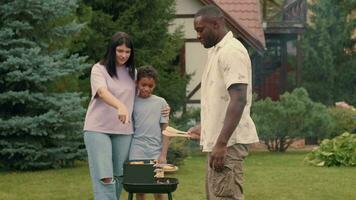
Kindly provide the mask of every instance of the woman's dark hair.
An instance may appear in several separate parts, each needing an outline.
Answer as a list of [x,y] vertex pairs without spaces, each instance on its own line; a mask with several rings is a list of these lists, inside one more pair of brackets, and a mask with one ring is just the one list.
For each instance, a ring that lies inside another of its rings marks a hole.
[[143,66],[138,69],[137,76],[137,81],[138,81],[142,78],[153,78],[156,83],[158,79],[158,74],[156,69],[149,65],[145,66]]
[[99,63],[105,66],[107,71],[111,77],[117,77],[116,66],[116,47],[125,44],[125,47],[126,46],[131,49],[131,53],[129,58],[127,62],[125,64],[128,69],[129,75],[134,81],[135,77],[135,59],[133,43],[129,35],[123,32],[116,32],[112,37],[107,47],[107,49],[103,59]]

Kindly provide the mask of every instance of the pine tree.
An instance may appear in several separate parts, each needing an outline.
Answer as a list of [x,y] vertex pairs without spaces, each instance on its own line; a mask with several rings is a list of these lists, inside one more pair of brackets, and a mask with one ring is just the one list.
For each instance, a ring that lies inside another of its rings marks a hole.
[[346,101],[354,105],[356,104],[356,87],[354,87],[356,80],[356,64],[354,31],[356,19],[352,13],[356,5],[356,0],[317,0],[309,6],[312,13],[311,24],[308,26],[304,35],[303,49],[305,54],[302,79],[303,79],[303,85],[308,91],[312,99],[330,105],[337,101]]
[[80,30],[81,26],[74,22],[68,23],[77,4],[76,0],[1,0],[0,5],[0,106],[0,165],[7,168],[24,170],[54,168],[69,166],[77,159],[82,159],[85,154],[81,134],[83,115],[85,111],[81,105],[83,100],[79,93],[73,92],[66,92],[60,93],[48,87],[54,82],[67,75],[78,73],[85,67],[85,58],[77,55],[70,55],[65,49],[69,37]]
[[[90,28],[87,32],[86,41],[79,41],[75,50],[82,55],[87,55],[92,63],[96,62],[101,59],[106,50],[106,46],[112,35],[118,31],[123,31],[129,34],[132,38],[134,42],[136,61],[136,66],[147,65],[151,65],[158,69],[159,75],[159,81],[155,93],[165,98],[175,112],[185,104],[185,94],[187,79],[185,75],[181,74],[176,61],[180,50],[183,46],[182,36],[180,32],[170,33],[168,31],[169,23],[173,20],[175,11],[174,6],[174,0],[152,0],[148,1],[136,0],[111,0],[107,1],[99,0],[84,0],[84,4],[78,10],[78,15],[87,20],[90,14],[91,20],[87,23]],[[85,78],[89,77],[90,70],[87,71]],[[84,84],[89,85],[88,81]],[[79,45],[83,43],[88,45]]]

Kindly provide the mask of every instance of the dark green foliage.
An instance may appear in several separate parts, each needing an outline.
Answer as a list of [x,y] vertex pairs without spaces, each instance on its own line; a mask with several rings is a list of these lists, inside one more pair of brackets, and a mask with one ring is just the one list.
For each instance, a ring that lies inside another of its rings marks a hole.
[[180,130],[186,130],[200,122],[200,115],[201,109],[199,108],[187,108],[186,112],[183,112],[182,115],[178,116],[175,116],[175,117],[171,119],[170,123],[174,124],[175,127]]
[[[171,138],[171,143],[170,147],[168,151],[168,161],[177,164],[182,164],[182,162],[188,155],[198,151],[201,152],[200,148],[199,141],[195,140],[188,140],[184,138],[173,138],[175,137]],[[196,124],[196,123],[200,122],[200,108],[190,108],[180,116],[176,116],[171,119],[170,120],[170,126],[177,128],[177,129],[185,131]]]
[[[72,51],[85,55],[89,57],[90,62],[94,63],[101,59],[105,52],[107,44],[113,34],[118,31],[122,31],[126,32],[132,37],[134,44],[137,67],[144,65],[151,65],[157,69],[159,73],[159,81],[155,93],[160,96],[164,97],[170,105],[173,111],[179,110],[185,102],[185,92],[187,80],[186,75],[180,74],[177,59],[180,50],[183,46],[183,42],[181,33],[177,32],[171,34],[167,32],[169,24],[174,17],[174,0],[153,0],[149,1],[133,0],[122,0],[118,1],[114,0],[83,0],[83,3],[77,10],[80,20],[87,23],[88,27],[85,31],[86,34],[79,38],[75,42],[76,46],[73,46]],[[82,87],[89,93],[89,79],[90,69],[87,69],[86,75],[82,77],[84,79]]]
[[83,158],[84,154],[81,133],[83,115],[85,111],[81,106],[82,99],[78,93],[72,92],[58,93],[55,88],[48,88],[52,83],[59,80],[63,76],[80,72],[84,67],[85,58],[70,54],[63,48],[71,42],[67,37],[79,31],[82,26],[74,23],[71,13],[77,6],[75,0],[5,0],[0,2],[0,117],[0,164],[7,168],[27,170],[34,169],[54,168],[73,165],[74,160]]
[[172,138],[171,139],[171,143],[168,150],[167,157],[167,162],[175,165],[179,165],[183,164],[184,159],[188,156],[189,150],[188,145],[187,147],[188,141],[186,138],[180,138],[174,137]]
[[322,141],[320,146],[316,149],[309,153],[305,159],[306,162],[312,165],[317,166],[328,166],[326,167],[335,166],[356,166],[356,134],[351,134],[347,132],[332,139],[326,139]]
[[356,0],[317,0],[312,4],[308,6],[313,14],[310,25],[308,26],[304,35],[303,43],[302,47],[305,55],[304,64],[302,72],[303,85],[308,91],[312,99],[315,101],[321,102],[327,105],[331,105],[335,102],[340,101],[345,101],[353,105],[356,104],[356,73],[355,38],[353,35],[354,33],[356,18],[351,14],[356,6]]
[[331,117],[327,110],[326,106],[322,105],[323,104],[313,102],[309,97],[307,91],[303,88],[297,88],[291,93],[287,92],[281,96],[279,101],[273,101],[268,98],[267,99],[258,101],[253,104],[252,113],[252,117],[255,123],[260,138],[267,146],[268,150],[283,152],[297,139],[303,138],[307,136],[322,137],[329,131],[332,123]]

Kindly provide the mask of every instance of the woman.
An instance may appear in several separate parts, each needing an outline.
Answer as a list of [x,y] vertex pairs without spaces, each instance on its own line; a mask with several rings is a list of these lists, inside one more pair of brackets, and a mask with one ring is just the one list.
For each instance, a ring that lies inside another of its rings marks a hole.
[[[121,32],[114,34],[108,45],[107,50],[103,59],[92,67],[91,76],[91,87],[92,95],[86,115],[84,127],[84,140],[88,154],[88,159],[93,186],[95,200],[116,200],[120,198],[122,187],[123,164],[128,156],[133,130],[132,122],[130,122],[133,108],[135,93],[135,76],[134,53],[133,43],[128,34]],[[169,115],[169,108],[162,111],[165,115]]]

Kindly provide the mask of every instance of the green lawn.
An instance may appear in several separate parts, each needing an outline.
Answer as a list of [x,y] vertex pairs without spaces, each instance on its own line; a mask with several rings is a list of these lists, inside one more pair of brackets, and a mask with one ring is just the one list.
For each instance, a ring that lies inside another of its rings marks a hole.
[[[356,200],[356,168],[320,168],[303,165],[304,152],[297,152],[281,154],[275,154],[264,152],[252,152],[246,161],[245,168],[245,200]],[[51,170],[36,172],[0,172],[0,200],[6,200],[82,200],[92,199],[91,186],[88,170],[86,163],[78,163],[77,167],[70,169]],[[172,193],[175,200],[204,200],[204,180],[205,156],[195,156],[187,159],[175,177],[179,178],[180,183],[176,192]],[[127,194],[124,192],[122,200],[127,200]]]

